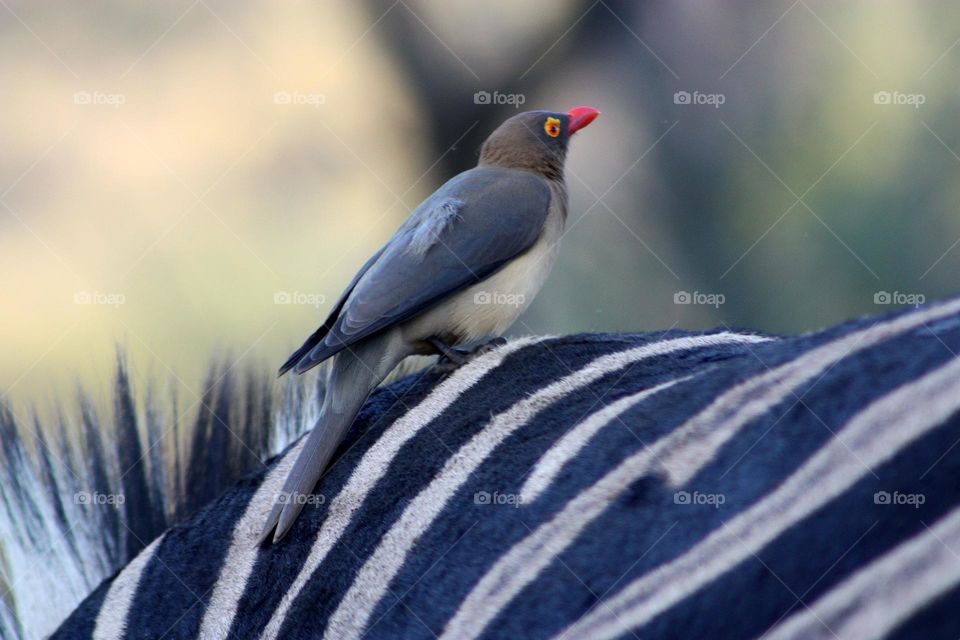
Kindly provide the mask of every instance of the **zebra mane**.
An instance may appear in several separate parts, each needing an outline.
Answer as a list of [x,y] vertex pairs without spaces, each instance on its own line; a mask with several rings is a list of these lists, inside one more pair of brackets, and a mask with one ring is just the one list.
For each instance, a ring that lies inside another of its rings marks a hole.
[[323,389],[317,384],[310,386],[302,379],[292,379],[277,392],[267,375],[251,371],[234,371],[224,363],[211,364],[198,401],[186,403],[171,390],[166,397],[156,388],[136,389],[123,356],[118,354],[109,409],[98,408],[91,394],[81,391],[72,407],[56,406],[47,412],[57,419],[46,423],[34,409],[27,418],[8,404],[0,404],[0,594],[0,637],[18,637],[26,629],[38,629],[62,617],[102,580],[123,566],[159,534],[190,516],[309,427]]
[[[25,630],[46,629],[48,634],[100,582],[124,566],[160,534],[190,517],[250,472],[259,469],[314,424],[324,393],[324,376],[287,376],[276,382],[270,370],[237,367],[223,358],[210,364],[198,398],[183,399],[176,392],[177,385],[133,384],[125,354],[117,353],[111,397],[106,407],[98,407],[94,394],[80,389],[74,403],[61,403],[42,413],[35,409],[23,413],[6,401],[0,403],[0,638],[23,636]],[[398,368],[383,384],[388,384],[423,367],[428,358],[414,359]]]

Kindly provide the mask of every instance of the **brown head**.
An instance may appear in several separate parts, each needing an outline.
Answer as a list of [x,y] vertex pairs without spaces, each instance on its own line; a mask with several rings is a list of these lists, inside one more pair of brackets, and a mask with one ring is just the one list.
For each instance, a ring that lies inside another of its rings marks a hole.
[[564,163],[570,137],[595,119],[601,112],[591,107],[576,107],[565,113],[538,111],[523,112],[507,120],[490,135],[481,147],[479,166],[495,166],[534,172],[551,179],[562,180]]

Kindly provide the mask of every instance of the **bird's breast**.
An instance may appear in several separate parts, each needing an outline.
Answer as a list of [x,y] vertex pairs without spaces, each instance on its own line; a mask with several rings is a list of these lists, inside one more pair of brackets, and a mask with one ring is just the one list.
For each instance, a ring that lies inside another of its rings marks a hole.
[[566,220],[566,192],[561,182],[550,182],[551,204],[541,234],[532,246],[486,279],[455,294],[403,326],[404,339],[412,343],[423,343],[428,337],[439,337],[449,344],[465,344],[485,338],[501,336],[532,302],[544,283],[555,261]]
[[467,289],[454,299],[450,312],[451,325],[459,335],[463,336],[462,342],[478,340],[485,337],[502,335],[531,303],[544,284],[554,264],[565,225],[566,213],[566,195],[562,185],[551,184],[552,195],[550,209],[540,236],[533,246],[491,276]]

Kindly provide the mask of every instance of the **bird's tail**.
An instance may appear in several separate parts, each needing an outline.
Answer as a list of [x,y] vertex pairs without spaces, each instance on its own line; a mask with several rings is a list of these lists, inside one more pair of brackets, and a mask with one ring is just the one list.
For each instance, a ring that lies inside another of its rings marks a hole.
[[267,540],[273,531],[273,542],[279,542],[287,533],[312,494],[316,485],[341,441],[370,393],[407,354],[398,341],[387,335],[379,340],[369,341],[359,348],[342,352],[334,356],[328,377],[327,390],[320,416],[298,456],[273,506],[260,537],[260,542]]

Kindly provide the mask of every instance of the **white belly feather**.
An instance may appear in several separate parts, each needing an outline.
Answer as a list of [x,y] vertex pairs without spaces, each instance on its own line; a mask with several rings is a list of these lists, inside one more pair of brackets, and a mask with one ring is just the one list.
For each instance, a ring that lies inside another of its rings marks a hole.
[[551,185],[552,196],[550,209],[540,237],[531,248],[485,280],[464,290],[409,323],[404,329],[405,336],[412,339],[423,339],[429,336],[454,333],[464,337],[464,343],[502,335],[531,303],[544,284],[554,264],[565,225],[566,211],[565,195],[559,185]]
[[533,247],[489,278],[471,287],[455,298],[451,311],[451,319],[458,332],[474,340],[489,336],[500,336],[507,330],[529,305],[545,283],[555,261],[561,229],[553,238],[545,232]]

